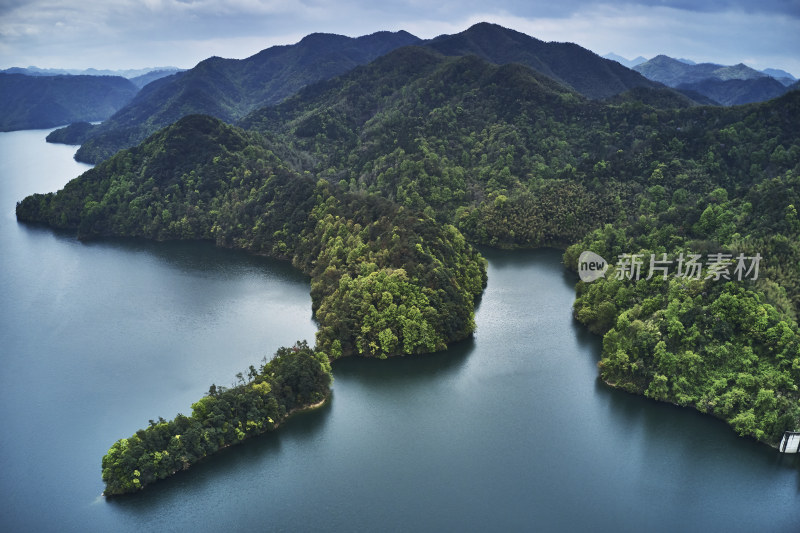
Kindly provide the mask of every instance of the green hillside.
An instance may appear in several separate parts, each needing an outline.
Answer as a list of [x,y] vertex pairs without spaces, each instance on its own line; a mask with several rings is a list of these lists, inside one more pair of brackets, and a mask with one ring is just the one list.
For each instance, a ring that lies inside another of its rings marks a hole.
[[659,85],[613,61],[602,58],[590,51],[572,43],[546,43],[521,33],[493,24],[479,23],[458,34],[441,36],[424,42],[405,32],[382,32],[354,39],[337,35],[311,34],[295,45],[272,47],[244,60],[209,58],[188,71],[151,83],[127,106],[97,128],[79,135],[69,132],[62,137],[84,143],[76,156],[78,160],[95,163],[104,160],[121,148],[133,146],[150,134],[188,114],[207,114],[231,123],[261,106],[276,104],[310,83],[335,77],[402,46],[420,44],[447,56],[474,55],[498,65],[517,63],[527,66],[591,98],[609,97],[637,87],[655,88]]
[[357,38],[325,34],[312,34],[293,45],[271,47],[243,60],[214,57],[204,60],[190,70],[159,79],[145,86],[135,99],[108,120],[79,139],[83,145],[75,157],[81,161],[96,163],[108,158],[120,149],[134,146],[159,129],[169,125],[188,114],[206,114],[230,122],[261,106],[279,102],[307,84],[339,75],[358,65],[366,63],[395,48],[416,42],[417,38],[403,31],[394,33],[381,32]]
[[[800,427],[800,333],[797,322],[800,299],[800,196],[800,90],[764,103],[729,108],[697,106],[671,94],[642,88],[610,101],[591,100],[553,79],[520,64],[496,65],[475,56],[447,57],[426,47],[403,47],[337,78],[311,85],[281,103],[254,111],[234,127],[207,116],[189,116],[92,169],[56,193],[29,196],[16,206],[18,219],[76,230],[80,237],[129,236],[157,239],[210,239],[218,244],[289,259],[310,277],[313,308],[319,324],[315,349],[333,359],[348,355],[380,357],[431,352],[470,335],[475,326],[472,312],[486,282],[485,266],[473,243],[504,247],[564,246],[566,267],[575,269],[582,250],[593,250],[613,265],[603,280],[578,284],[575,317],[604,339],[599,375],[611,386],[708,413],[727,421],[737,432],[775,446],[782,432]],[[702,269],[697,277],[649,275],[651,258],[674,267],[697,255]],[[621,260],[641,258],[643,276],[626,275]],[[762,259],[758,277],[751,271],[756,255]]]

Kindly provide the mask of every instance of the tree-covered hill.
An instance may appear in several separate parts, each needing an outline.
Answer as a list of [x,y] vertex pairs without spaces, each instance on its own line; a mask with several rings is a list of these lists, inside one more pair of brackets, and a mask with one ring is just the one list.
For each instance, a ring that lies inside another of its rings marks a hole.
[[130,101],[138,91],[137,85],[122,77],[80,75],[80,76],[61,75],[57,76],[30,76],[19,74],[0,73],[0,131],[10,131],[26,129],[42,129],[80,121],[98,121],[106,119]]
[[647,87],[654,88],[660,85],[612,60],[603,58],[592,52],[573,43],[545,42],[513,30],[489,23],[479,23],[460,33],[440,36],[428,42],[425,45],[445,55],[454,56],[475,55],[498,65],[519,63],[556,80],[590,98],[606,98],[637,87]]
[[661,92],[639,88],[618,99],[595,101],[521,64],[496,65],[474,56],[448,57],[424,47],[404,47],[334,79],[311,85],[278,105],[262,108],[241,121],[242,130],[208,117],[189,116],[70,182],[61,192],[27,197],[17,208],[18,219],[76,229],[82,237],[124,235],[161,239],[214,239],[218,244],[286,258],[311,276],[312,302],[320,326],[316,347],[333,358],[349,354],[380,356],[435,351],[473,331],[472,307],[485,282],[483,263],[469,242],[508,247],[565,246],[565,263],[574,269],[580,250],[591,249],[614,264],[625,253],[676,261],[681,254],[729,258],[762,256],[761,279],[722,280],[700,279],[608,279],[578,286],[575,316],[604,338],[601,376],[616,387],[711,413],[729,422],[740,433],[774,445],[782,431],[800,426],[800,337],[796,320],[800,293],[797,197],[800,156],[800,92],[794,91],[769,102],[727,108],[694,106]]
[[[740,433],[774,444],[785,430],[800,427],[800,340],[796,321],[800,302],[800,238],[796,212],[800,153],[800,91],[765,103],[733,108],[694,107],[643,89],[605,103],[591,102],[521,66],[498,67],[473,58],[441,58],[418,49],[403,49],[335,80],[309,88],[278,106],[258,111],[242,122],[281,144],[296,168],[322,176],[344,189],[382,196],[455,225],[473,242],[502,246],[561,245],[580,240],[564,258],[573,269],[581,249],[591,249],[613,262],[623,253],[676,259],[681,254],[763,257],[760,279],[729,282],[704,279],[679,282],[607,280],[580,286],[575,315],[605,337],[601,376],[615,386],[710,413],[726,420]],[[404,76],[409,82],[398,87],[397,80]]]
[[352,354],[378,357],[436,351],[471,334],[474,328],[474,300],[481,294],[486,278],[484,262],[453,226],[439,224],[428,216],[373,195],[346,192],[333,185],[296,172],[285,165],[262,139],[207,116],[191,115],[148,138],[141,146],[121,152],[67,184],[61,192],[28,197],[16,207],[19,220],[46,223],[54,227],[76,229],[80,237],[125,236],[162,240],[189,239],[213,240],[219,245],[289,259],[311,278],[312,304],[320,326],[316,347],[334,358]]
[[725,106],[760,102],[776,98],[786,93],[789,89],[778,81],[770,77],[763,77],[754,79],[732,79],[724,80],[710,79],[689,83],[685,83],[678,85],[677,89],[683,91],[690,91],[699,93]]
[[330,364],[325,354],[310,349],[306,343],[299,343],[292,347],[279,349],[273,359],[265,362],[257,369],[251,364],[246,379],[242,372],[238,374],[239,381],[236,386],[229,388],[211,385],[208,394],[193,404],[191,417],[179,414],[172,420],[150,421],[149,427],[136,431],[131,437],[121,439],[114,443],[102,460],[102,478],[106,485],[104,493],[107,497],[135,492],[154,482],[186,469],[223,448],[237,444],[248,438],[275,430],[293,413],[321,405],[329,396],[332,379]]
[[[246,117],[240,124],[271,137],[297,171],[308,171],[348,189],[381,195],[412,209],[425,210],[444,221],[456,224],[476,242],[505,246],[536,246],[573,242],[590,229],[622,217],[627,206],[635,206],[635,195],[671,171],[682,187],[700,191],[716,185],[746,187],[796,160],[796,125],[792,122],[794,94],[758,107],[731,110],[699,107],[669,91],[640,88],[604,103],[590,101],[549,78],[519,65],[496,66],[472,56],[448,59],[419,47],[403,48],[334,80],[309,87],[278,106],[264,108]],[[730,131],[731,126],[743,132],[728,140],[716,130]]]
[[77,160],[95,163],[105,159],[120,149],[133,146],[161,127],[167,126],[183,116],[194,113],[207,114],[231,123],[261,106],[276,104],[310,83],[335,77],[402,46],[420,44],[447,56],[475,55],[497,65],[517,63],[527,66],[591,98],[604,98],[638,87],[655,88],[661,86],[633,71],[572,43],[546,43],[518,32],[494,24],[480,23],[458,34],[441,36],[424,42],[406,32],[381,32],[355,39],[336,35],[311,34],[295,45],[272,47],[242,61],[212,57],[183,73],[148,85],[131,103],[100,126],[80,133],[72,132],[54,137],[80,141],[83,145],[76,155]]
[[188,114],[207,114],[231,123],[258,107],[279,102],[307,84],[339,75],[358,65],[366,63],[395,48],[417,42],[419,39],[406,32],[381,32],[356,38],[327,34],[312,34],[293,45],[273,46],[243,60],[210,57],[190,70],[158,80],[145,86],[135,99],[108,120],[81,137],[71,137],[81,141],[83,145],[76,156],[78,160],[94,163],[104,160],[120,149],[134,146],[159,129],[169,125]]

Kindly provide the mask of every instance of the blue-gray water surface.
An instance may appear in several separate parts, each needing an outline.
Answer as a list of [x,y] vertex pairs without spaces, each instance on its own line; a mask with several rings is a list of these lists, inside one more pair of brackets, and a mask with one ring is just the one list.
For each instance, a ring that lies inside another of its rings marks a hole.
[[30,193],[56,190],[88,167],[72,161],[75,148],[44,143],[47,131],[0,132],[0,530],[5,531],[646,531],[800,531],[800,477],[797,459],[736,435],[719,420],[610,389],[597,380],[599,341],[571,319],[574,279],[562,269],[558,251],[487,252],[490,281],[476,314],[478,329],[474,338],[439,354],[379,361],[350,359],[336,362],[333,399],[323,408],[294,417],[277,432],[248,441],[130,497],[105,500],[99,462],[112,443],[147,425],[148,420],[188,412],[212,383],[230,385],[240,372],[281,346],[314,336],[308,280],[286,264],[195,243],[149,243],[117,240],[81,243],[73,235],[16,223],[14,203]]

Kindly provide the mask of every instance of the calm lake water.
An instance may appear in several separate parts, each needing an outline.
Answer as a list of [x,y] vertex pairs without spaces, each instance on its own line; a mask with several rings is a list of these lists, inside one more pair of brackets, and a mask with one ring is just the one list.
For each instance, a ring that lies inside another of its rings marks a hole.
[[283,345],[314,337],[308,280],[286,264],[197,244],[125,241],[77,242],[73,236],[16,223],[14,203],[29,193],[56,190],[88,167],[72,161],[74,148],[45,144],[46,130],[0,134],[0,531],[524,531],[800,531],[800,468],[796,459],[737,436],[722,423],[709,417],[608,389],[596,379],[599,342],[570,318],[574,279],[562,270],[558,251],[504,253],[489,251],[489,284],[477,312],[478,330],[474,339],[435,355],[379,361],[353,359],[336,362],[333,400],[322,409],[295,417],[279,431],[247,442],[129,498],[106,500],[101,495],[100,459],[116,439],[128,436],[154,418],[186,413],[212,383],[230,385],[237,374]]

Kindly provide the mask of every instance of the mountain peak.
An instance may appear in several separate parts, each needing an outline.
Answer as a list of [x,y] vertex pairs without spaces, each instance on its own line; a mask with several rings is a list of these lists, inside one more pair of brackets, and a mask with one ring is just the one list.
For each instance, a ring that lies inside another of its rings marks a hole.
[[685,64],[685,63],[664,54],[659,54],[647,61],[650,63],[674,63]]
[[711,63],[689,64],[664,55],[659,55],[647,62],[633,68],[650,79],[681,90],[700,94],[724,105],[734,105],[771,99],[783,93],[785,84],[770,78],[763,72],[758,71],[742,63],[730,66]]
[[458,34],[438,36],[424,44],[447,56],[475,55],[495,64],[519,63],[556,80],[590,98],[604,98],[638,86],[655,86],[652,82],[617,63],[602,58],[593,52],[573,43],[547,43],[523,33],[491,23],[481,22]]
[[83,145],[75,157],[83,161],[99,162],[120,149],[134,145],[158,129],[174,122],[183,116],[194,113],[207,114],[229,122],[237,120],[253,110],[265,105],[276,104],[305,86],[340,75],[359,65],[366,64],[396,48],[418,42],[417,38],[407,32],[380,32],[370,35],[356,38],[326,33],[312,33],[293,45],[271,46],[245,59],[208,58],[180,76],[167,78],[158,85],[140,93],[134,100],[92,131],[92,136]]
[[491,38],[501,36],[507,39],[526,41],[544,42],[536,38],[516,30],[505,27],[495,23],[487,22],[480,22],[471,26],[465,30],[455,35],[474,36],[480,36],[486,38]]
[[337,34],[318,32],[314,32],[303,37],[298,44],[319,44],[333,42],[340,42],[342,41],[351,40],[352,38]]
[[603,58],[615,61],[629,68],[632,68],[637,65],[643,63],[647,61],[647,59],[640,55],[633,59],[628,59],[622,56],[612,52],[611,52],[602,56]]

